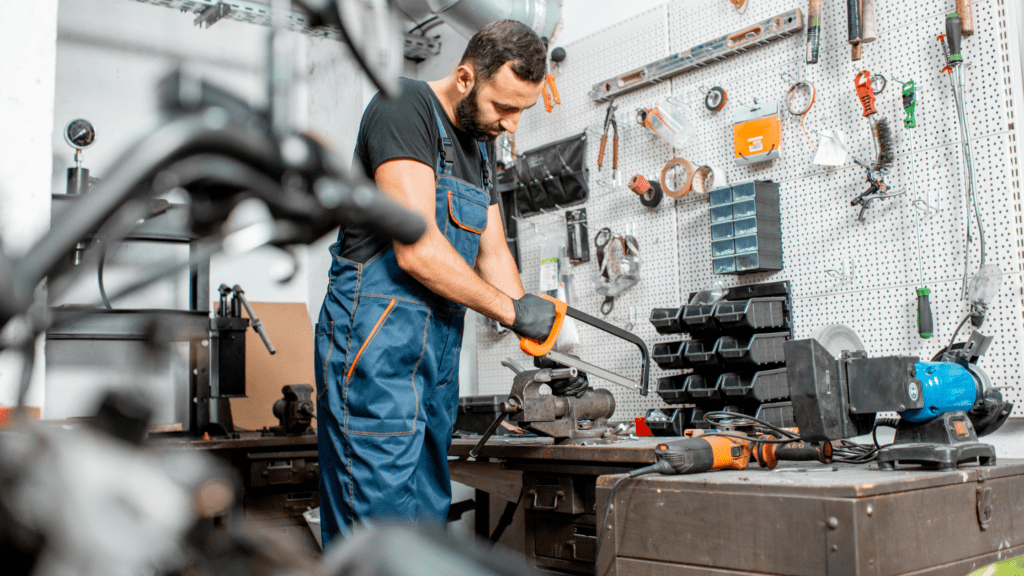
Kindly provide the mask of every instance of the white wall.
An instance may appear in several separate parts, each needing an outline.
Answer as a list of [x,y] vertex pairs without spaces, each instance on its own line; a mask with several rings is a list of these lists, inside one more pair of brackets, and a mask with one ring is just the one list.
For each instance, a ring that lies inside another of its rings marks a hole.
[[[96,143],[84,152],[84,165],[100,180],[113,169],[123,151],[159,119],[155,89],[159,81],[181,63],[259,108],[265,105],[263,66],[268,28],[225,19],[203,30],[193,25],[194,15],[158,6],[115,0],[59,0],[55,105],[49,117],[50,136],[46,160],[52,159],[52,191],[65,192],[67,168],[73,164],[73,151],[63,140],[63,127],[74,118],[87,118],[97,129]],[[50,346],[60,351],[59,357],[51,357],[46,387],[52,401],[43,408],[45,417],[58,418],[89,413],[99,390],[145,379],[161,407],[156,421],[180,421],[187,407],[181,402],[187,382],[187,357],[165,359],[162,366],[146,365],[139,357],[126,363],[82,363],[89,354],[131,359],[141,353],[118,349],[119,343],[103,346],[77,341],[53,341]],[[305,250],[297,253],[299,265],[303,267],[292,282],[282,286],[276,281],[292,266],[290,259],[274,249],[262,249],[234,258],[214,257],[211,267],[211,293],[221,283],[242,285],[251,301],[306,302]],[[150,243],[128,243],[109,257],[105,275],[108,293],[137,278],[143,270],[188,258],[186,246]],[[189,290],[185,272],[176,277],[113,304],[120,308],[187,308]],[[50,304],[98,302],[99,296],[95,275],[88,274],[65,299]],[[304,123],[306,118],[306,95],[300,82],[292,117]],[[297,57],[305,58],[306,37],[288,34],[300,49]]]
[[[0,20],[0,106],[0,124],[5,132],[0,142],[0,241],[8,254],[20,254],[49,227],[51,157],[47,135],[53,122],[54,74],[56,60],[57,0],[39,0],[32,2],[5,2]],[[21,368],[17,356],[4,352],[0,357],[0,407],[15,405]],[[37,358],[33,383],[27,401],[30,406],[41,406],[43,402],[43,348],[41,340],[37,347]]]

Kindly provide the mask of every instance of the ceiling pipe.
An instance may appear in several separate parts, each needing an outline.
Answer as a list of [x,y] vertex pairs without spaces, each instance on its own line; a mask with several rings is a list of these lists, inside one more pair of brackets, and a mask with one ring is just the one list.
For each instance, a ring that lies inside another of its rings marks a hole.
[[518,21],[527,25],[540,36],[553,40],[561,21],[561,0],[426,0],[432,13],[449,25],[461,35],[468,39],[485,26],[494,21],[506,19]]

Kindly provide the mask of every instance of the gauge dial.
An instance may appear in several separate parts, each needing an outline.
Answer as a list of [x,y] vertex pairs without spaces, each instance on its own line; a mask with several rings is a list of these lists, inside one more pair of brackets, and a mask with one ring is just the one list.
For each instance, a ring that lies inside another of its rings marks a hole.
[[75,119],[67,125],[64,132],[64,136],[69,145],[77,149],[83,149],[94,143],[96,134],[93,126],[87,121],[83,119]]

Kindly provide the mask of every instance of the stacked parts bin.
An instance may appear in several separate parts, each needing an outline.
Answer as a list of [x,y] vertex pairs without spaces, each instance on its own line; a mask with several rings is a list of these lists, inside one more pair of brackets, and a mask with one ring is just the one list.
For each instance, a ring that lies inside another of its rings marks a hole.
[[658,395],[671,407],[650,411],[647,424],[656,435],[680,435],[687,428],[708,428],[702,417],[709,411],[726,410],[743,412],[781,426],[794,426],[785,366],[784,343],[793,336],[788,281],[768,284],[731,288],[724,299],[712,305],[687,305],[676,309],[660,308],[652,310],[651,321],[660,334],[688,334],[691,339],[659,343],[653,347],[652,357],[663,370],[685,370],[679,374],[661,378],[657,386]]
[[765,181],[753,181],[715,189],[709,192],[712,250],[712,265],[714,274],[741,274],[764,271],[781,270],[783,266],[781,231],[781,217],[778,184]]

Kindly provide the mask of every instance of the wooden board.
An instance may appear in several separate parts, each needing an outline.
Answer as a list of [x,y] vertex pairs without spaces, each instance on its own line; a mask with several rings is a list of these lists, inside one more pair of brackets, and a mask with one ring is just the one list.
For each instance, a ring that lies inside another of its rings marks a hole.
[[235,398],[230,401],[235,428],[255,430],[279,424],[272,412],[273,403],[282,397],[281,387],[292,384],[308,384],[314,387],[315,396],[314,361],[314,341],[305,303],[253,303],[254,312],[263,323],[270,339],[276,349],[276,355],[270,355],[259,336],[249,328],[246,334],[246,386],[247,398]]

